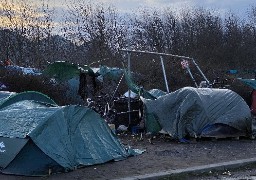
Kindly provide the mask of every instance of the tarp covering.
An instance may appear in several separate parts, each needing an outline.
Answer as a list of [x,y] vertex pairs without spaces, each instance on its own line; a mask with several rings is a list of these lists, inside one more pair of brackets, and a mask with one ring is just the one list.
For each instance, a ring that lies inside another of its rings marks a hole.
[[145,88],[140,87],[134,83],[131,74],[130,76],[126,70],[124,72],[126,83],[130,90],[135,93],[147,99],[154,99],[158,98],[156,97],[152,94],[144,89]]
[[43,74],[51,77],[55,78],[60,81],[67,81],[72,78],[79,77],[80,73],[84,73],[95,77],[100,76],[111,79],[117,81],[119,80],[123,73],[123,70],[119,68],[115,67],[100,66],[99,68],[92,68],[87,65],[80,65],[67,62],[63,61],[56,61],[56,62],[49,64],[43,72]]
[[161,90],[157,89],[153,89],[149,90],[149,93],[155,97],[157,98],[161,96],[168,94],[167,93]]
[[[180,139],[188,136],[197,137],[203,135],[207,135],[207,129],[211,129],[213,125],[220,124],[226,125],[237,130],[243,134],[246,135],[250,134],[252,130],[252,120],[250,110],[247,104],[239,95],[232,91],[227,89],[194,88],[190,87],[185,87],[169,94],[162,96],[155,100],[151,100],[142,98],[143,101],[146,107],[146,115],[150,116],[145,120],[158,120],[155,129],[159,130],[159,126],[174,138]],[[151,131],[155,130],[151,126]]]
[[[54,169],[58,169],[72,170],[78,167],[106,162],[112,160],[122,160],[130,155],[135,151],[128,150],[122,145],[99,114],[88,108],[74,105],[70,106],[58,106],[53,103],[49,106],[50,98],[44,99],[41,93],[31,92],[26,95],[26,93],[7,96],[6,93],[0,92],[0,105],[9,102],[13,102],[0,108],[0,164],[1,172],[6,173],[29,175],[42,175],[48,173],[48,168]],[[29,95],[33,94],[34,100],[31,100]],[[13,142],[19,142],[15,146]],[[17,98],[22,96],[28,98]],[[33,161],[33,156],[36,156]],[[26,163],[26,166],[21,165]],[[41,98],[42,102],[39,101]]]
[[53,63],[48,65],[48,66],[43,72],[44,75],[49,75],[47,76],[53,77],[60,81],[65,81],[73,78],[74,77],[79,76],[80,72],[78,65],[70,63],[63,61],[57,61]]
[[124,70],[119,68],[114,67],[100,66],[99,72],[98,73],[105,78],[107,78],[111,79],[115,81],[119,81],[119,80],[122,75]]
[[245,79],[237,78],[245,84],[256,90],[256,80],[254,79]]

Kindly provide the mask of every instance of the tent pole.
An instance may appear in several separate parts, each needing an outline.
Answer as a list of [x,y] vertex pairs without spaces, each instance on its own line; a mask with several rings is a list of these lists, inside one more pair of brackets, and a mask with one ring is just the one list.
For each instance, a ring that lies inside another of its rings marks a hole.
[[169,93],[169,89],[167,80],[165,68],[163,60],[163,57],[160,55],[161,62],[162,68],[163,73],[166,87],[167,92]]

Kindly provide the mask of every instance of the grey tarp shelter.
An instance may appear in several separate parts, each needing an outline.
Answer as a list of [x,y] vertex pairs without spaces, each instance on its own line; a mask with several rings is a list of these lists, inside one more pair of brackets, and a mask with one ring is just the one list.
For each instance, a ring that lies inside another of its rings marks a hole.
[[228,89],[195,88],[191,87],[187,87],[176,90],[177,91],[161,96],[154,100],[142,98],[145,105],[146,127],[148,132],[156,132],[162,129],[174,138],[181,139],[187,136],[194,137],[233,137],[250,135],[252,131],[252,117],[248,106],[241,96],[234,92]]
[[40,93],[34,92],[14,93],[4,92],[0,92],[0,169],[2,173],[25,175],[46,175],[50,172],[69,171],[83,166],[103,163],[112,160],[120,160],[128,157],[131,153],[119,141],[99,114],[88,108],[74,105],[66,106],[58,106],[48,97]]

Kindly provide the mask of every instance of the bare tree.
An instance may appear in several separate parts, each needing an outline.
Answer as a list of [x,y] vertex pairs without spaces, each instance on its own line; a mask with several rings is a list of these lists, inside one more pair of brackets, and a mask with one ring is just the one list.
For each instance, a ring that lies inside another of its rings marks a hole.
[[135,44],[139,49],[143,48],[150,51],[163,52],[165,51],[165,46],[166,42],[165,39],[166,39],[163,22],[161,15],[157,10],[153,11],[153,12],[145,10],[141,10],[140,15],[140,16],[135,18],[134,21],[134,26],[135,26],[133,34],[135,43],[134,41],[132,44]]
[[54,25],[53,21],[54,9],[50,9],[48,3],[43,1],[41,7],[38,6],[35,10],[35,14],[37,14],[34,18],[34,23],[29,26],[29,31],[30,33],[28,38],[31,40],[30,56],[33,61],[34,66],[41,67],[48,61],[52,62],[54,57],[56,53],[54,50],[55,49],[53,44],[54,44],[52,36],[53,36]]
[[230,14],[225,20],[224,39],[223,46],[224,44],[225,53],[224,60],[230,68],[237,68],[234,66],[236,66],[240,65],[240,57],[242,41],[242,27],[239,21],[238,17],[233,14]]
[[182,46],[180,42],[181,36],[180,30],[181,31],[180,23],[174,12],[172,12],[170,8],[168,8],[164,10],[164,27],[166,46],[166,52],[174,54],[178,54],[182,53],[178,50],[180,50]]
[[5,46],[8,50],[7,49],[8,58],[11,58],[14,63],[18,65],[23,65],[30,66],[32,65],[40,67],[43,61],[41,58],[45,56],[41,54],[42,46],[41,42],[45,38],[49,38],[52,30],[52,22],[51,15],[50,11],[47,11],[48,9],[44,7],[44,3],[42,7],[42,11],[40,11],[39,6],[31,1],[5,0],[1,1],[2,13],[1,19],[3,28],[8,29],[5,34],[7,41]]
[[19,2],[6,0],[1,2],[2,12],[3,12],[2,19],[2,23],[4,26],[4,28],[9,29],[11,33],[8,34],[12,36],[7,38],[10,39],[8,47],[9,55],[13,62],[17,63],[15,64],[20,64],[24,61],[26,44],[25,43],[25,39],[27,36],[27,30],[26,28],[30,19],[30,13],[31,7],[24,3],[25,2]]
[[63,29],[65,37],[73,41],[77,46],[77,48],[83,50],[83,58],[79,61],[87,64],[96,61],[106,59],[111,59],[113,56],[123,44],[123,29],[121,25],[119,25],[119,18],[117,14],[115,9],[111,7],[105,7],[100,4],[84,3],[84,1],[78,1],[69,8],[69,13],[66,19],[66,25]]

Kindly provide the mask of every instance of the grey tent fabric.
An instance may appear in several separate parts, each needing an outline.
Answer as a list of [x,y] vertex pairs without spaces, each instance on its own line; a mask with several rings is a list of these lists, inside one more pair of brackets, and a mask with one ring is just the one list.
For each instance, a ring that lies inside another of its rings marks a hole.
[[5,173],[24,175],[47,175],[50,168],[52,172],[73,170],[79,167],[107,162],[113,160],[121,160],[135,154],[134,151],[123,146],[99,114],[86,107],[73,105],[67,106],[60,106],[54,105],[54,102],[41,93],[31,92],[19,94],[11,94],[0,92],[2,99],[0,99],[0,106],[3,105],[0,109],[0,172]]
[[[232,91],[227,89],[220,89],[200,88],[186,87],[160,97],[156,100],[142,99],[146,107],[146,114],[153,115],[160,125],[163,130],[167,132],[173,137],[179,139],[183,138],[188,135],[194,137],[199,137],[206,128],[212,125],[223,124],[236,129],[246,134],[250,134],[252,130],[252,119],[249,107],[243,99],[239,95]],[[153,118],[149,118],[150,121]]]
[[157,98],[161,96],[168,94],[167,93],[161,90],[157,89],[152,89],[148,91],[150,94]]

